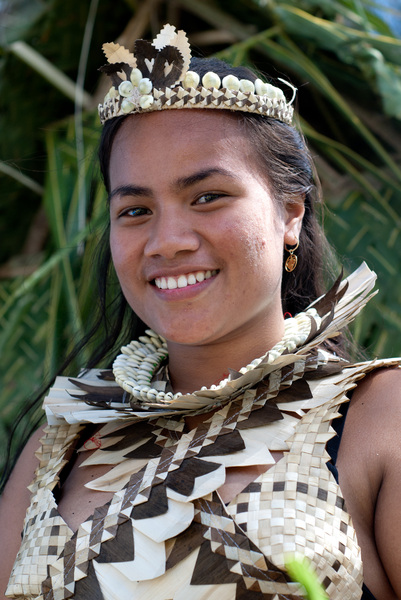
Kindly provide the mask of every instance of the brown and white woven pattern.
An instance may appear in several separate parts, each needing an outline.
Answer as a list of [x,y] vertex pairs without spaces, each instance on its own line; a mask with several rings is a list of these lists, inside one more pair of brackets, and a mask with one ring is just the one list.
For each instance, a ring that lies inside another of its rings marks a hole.
[[[138,107],[136,112],[141,113],[170,109],[194,108],[199,109],[221,109],[254,113],[277,119],[288,124],[292,124],[293,112],[293,107],[284,101],[257,95],[253,93],[226,89],[206,88],[202,86],[196,88],[185,89],[180,85],[173,88],[152,89],[154,101],[150,107],[145,109]],[[102,124],[111,118],[127,115],[121,108],[122,97],[108,99],[103,105],[99,105],[99,114]]]
[[40,462],[35,479],[29,490],[34,494],[26,515],[23,532],[23,541],[12,571],[7,592],[12,597],[36,597],[43,581],[47,576],[48,566],[55,561],[63,550],[66,542],[71,537],[73,533],[59,514],[53,492],[59,480],[59,474],[67,463],[71,447],[77,439],[82,426],[63,424],[58,427],[47,427],[45,434],[41,441],[41,446],[37,455]]
[[[121,599],[142,598],[156,586],[155,598],[179,598],[186,588],[189,597],[196,598],[199,589],[213,591],[220,586],[214,569],[218,557],[224,578],[230,581],[231,598],[241,595],[241,590],[261,591],[266,598],[299,597],[298,586],[289,582],[283,570],[283,557],[285,552],[300,552],[310,559],[332,599],[359,598],[362,574],[359,550],[350,519],[344,508],[341,493],[325,464],[328,459],[324,445],[333,434],[329,422],[338,415],[336,406],[347,399],[343,392],[354,386],[357,379],[376,365],[366,363],[322,379],[314,379],[309,382],[317,398],[322,393],[319,387],[334,391],[331,401],[309,411],[299,422],[288,442],[290,450],[286,456],[237,497],[226,510],[217,494],[209,496],[222,483],[219,451],[236,431],[257,433],[258,427],[247,428],[248,420],[264,411],[263,407],[253,411],[256,391],[252,389],[214,415],[208,424],[186,434],[165,418],[152,422],[153,438],[160,449],[160,456],[148,460],[146,467],[132,476],[127,486],[114,494],[112,501],[94,512],[93,517],[84,523],[73,537],[58,513],[50,495],[79,426],[51,427],[43,441],[43,452],[49,462],[50,473],[42,460],[34,490],[33,502],[26,523],[24,540],[8,590],[9,597],[54,599],[100,597],[109,600],[115,597],[108,590],[108,579],[113,589],[120,578],[128,592]],[[32,550],[39,535],[41,575],[31,577],[36,565]],[[171,548],[180,543],[186,551],[181,550],[182,563],[171,565]],[[167,576],[172,596],[165,596],[158,584]],[[277,400],[284,404],[290,388],[286,384]],[[48,576],[40,588],[39,579],[48,565]],[[187,557],[191,551],[192,571],[189,578]],[[144,565],[134,563],[137,555],[146,557]],[[198,487],[200,479],[210,481],[201,491]],[[149,443],[149,433],[143,432],[143,444]],[[169,567],[174,569],[174,586],[169,575]],[[115,437],[121,439],[121,425]],[[127,562],[127,573],[122,567]],[[58,556],[51,553],[64,551]],[[154,526],[146,529],[153,520]]]
[[[260,549],[255,545],[247,534],[226,511],[224,506],[218,494],[213,494],[211,498],[204,498],[195,503],[196,510],[194,522],[202,524],[204,541],[201,546],[194,569],[191,581],[192,585],[213,585],[228,581],[237,584],[237,595],[241,596],[241,589],[263,594],[265,598],[272,598],[283,599],[290,597],[294,599],[302,596],[302,589],[300,585],[291,581],[285,571],[274,565]],[[222,568],[216,567],[218,562]]]
[[347,399],[341,396],[330,403],[310,412],[302,419],[293,437],[289,440],[290,450],[276,466],[262,475],[244,491],[228,506],[228,510],[240,527],[244,527],[248,536],[259,549],[279,567],[284,568],[286,555],[306,556],[311,561],[329,597],[350,600],[360,597],[362,581],[362,567],[360,553],[350,516],[346,511],[340,489],[326,466],[330,458],[325,449],[326,443],[333,436],[329,421],[337,416],[336,406]]

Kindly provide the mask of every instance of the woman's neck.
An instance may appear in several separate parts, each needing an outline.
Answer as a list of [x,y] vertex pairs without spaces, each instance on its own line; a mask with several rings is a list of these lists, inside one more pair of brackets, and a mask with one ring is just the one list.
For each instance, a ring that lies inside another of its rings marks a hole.
[[169,370],[170,378],[174,392],[189,393],[200,389],[204,386],[209,387],[217,384],[229,375],[229,369],[237,371],[265,353],[270,349],[282,338],[284,331],[284,319],[274,329],[273,333],[271,329],[266,333],[261,330],[245,337],[240,336],[210,344],[192,346],[183,344],[168,342],[169,358]]

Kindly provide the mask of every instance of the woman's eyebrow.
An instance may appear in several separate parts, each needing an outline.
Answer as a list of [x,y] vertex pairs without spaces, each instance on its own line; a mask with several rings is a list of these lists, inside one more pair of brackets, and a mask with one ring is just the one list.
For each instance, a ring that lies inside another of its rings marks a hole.
[[[174,182],[173,187],[180,189],[185,189],[214,175],[220,175],[234,179],[238,179],[235,173],[222,168],[216,168],[208,168],[178,179]],[[148,197],[153,194],[151,188],[129,184],[128,184],[126,185],[118,186],[109,193],[108,198],[109,204],[113,198],[117,196],[125,196]]]
[[232,172],[222,168],[209,168],[197,172],[188,176],[177,179],[174,184],[176,186],[180,189],[184,189],[204,180],[216,174],[225,176],[234,179],[238,179],[238,177]]
[[134,196],[141,197],[148,196],[152,193],[150,189],[145,187],[132,185],[123,185],[117,187],[110,192],[108,196],[108,202],[110,203],[112,199],[116,196]]

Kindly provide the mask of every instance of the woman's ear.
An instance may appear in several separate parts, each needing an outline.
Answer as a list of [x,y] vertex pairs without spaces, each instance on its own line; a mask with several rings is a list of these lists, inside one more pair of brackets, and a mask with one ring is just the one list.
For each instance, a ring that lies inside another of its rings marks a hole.
[[287,203],[286,208],[284,243],[289,246],[295,245],[299,240],[305,208],[304,203],[304,195],[293,200],[289,203]]

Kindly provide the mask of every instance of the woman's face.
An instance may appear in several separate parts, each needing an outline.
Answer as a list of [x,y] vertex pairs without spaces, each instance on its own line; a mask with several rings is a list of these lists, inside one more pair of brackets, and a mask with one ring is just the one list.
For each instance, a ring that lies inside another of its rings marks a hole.
[[284,243],[293,244],[299,232],[303,211],[302,203],[279,208],[273,199],[266,179],[260,174],[256,158],[235,117],[220,111],[171,110],[126,118],[115,138],[110,161],[110,182],[111,248],[113,261],[124,294],[131,307],[142,320],[171,343],[201,345],[263,335],[274,344],[282,335],[283,322],[280,293]]

